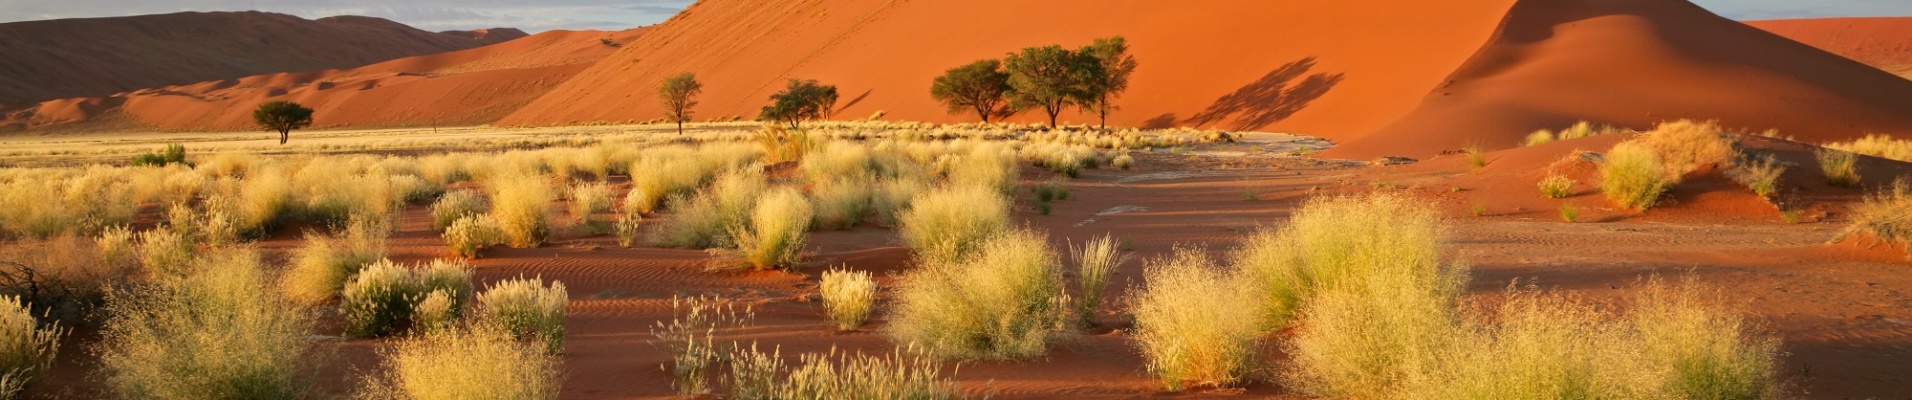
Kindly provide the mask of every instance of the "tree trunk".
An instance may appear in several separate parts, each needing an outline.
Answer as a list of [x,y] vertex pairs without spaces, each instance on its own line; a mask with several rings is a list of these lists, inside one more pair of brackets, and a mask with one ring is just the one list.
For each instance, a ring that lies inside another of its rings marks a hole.
[[289,130],[280,130],[281,136],[280,144],[282,145],[286,144],[289,138]]
[[683,133],[683,118],[679,117],[680,118],[676,118],[677,126],[677,133],[681,136]]

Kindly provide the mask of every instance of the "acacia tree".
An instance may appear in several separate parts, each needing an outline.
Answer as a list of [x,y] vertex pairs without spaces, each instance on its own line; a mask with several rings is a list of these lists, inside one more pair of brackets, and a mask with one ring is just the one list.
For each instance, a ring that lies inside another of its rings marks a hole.
[[948,114],[956,114],[967,111],[977,113],[984,123],[989,123],[994,118],[1006,118],[1015,114],[1018,110],[1012,106],[1011,97],[1013,90],[1009,84],[1009,74],[1003,70],[1001,60],[985,59],[948,70],[943,76],[935,78],[931,90],[932,97],[946,105]]
[[253,115],[256,124],[261,128],[278,131],[280,135],[280,141],[282,145],[287,143],[290,131],[309,127],[313,122],[313,110],[294,102],[279,100],[262,103],[254,110]]
[[1083,95],[1078,101],[1085,111],[1099,115],[1101,129],[1107,130],[1107,117],[1118,107],[1113,104],[1114,100],[1119,97],[1128,89],[1130,76],[1139,64],[1130,53],[1124,37],[1116,36],[1109,38],[1097,39],[1090,45],[1078,51],[1093,59],[1099,65],[1100,73],[1092,77]]
[[701,93],[703,86],[691,72],[685,72],[665,79],[659,88],[658,93],[659,97],[666,109],[666,119],[676,123],[680,136],[683,132],[683,124],[691,119],[692,113],[691,109],[698,104],[695,97]]
[[788,124],[791,129],[799,129],[802,121],[822,118],[830,114],[838,98],[838,92],[835,86],[821,84],[815,80],[804,80],[790,79],[784,91],[771,96],[772,104],[764,107],[758,119],[764,121],[771,121]]
[[1009,75],[1009,84],[1013,91],[1012,103],[1017,109],[1040,108],[1047,114],[1051,128],[1056,127],[1059,114],[1069,105],[1076,104],[1089,95],[1089,83],[1098,80],[1101,73],[1100,63],[1084,53],[1068,50],[1060,46],[1049,46],[1025,48],[1019,53],[1010,53],[1005,60],[1005,69]]

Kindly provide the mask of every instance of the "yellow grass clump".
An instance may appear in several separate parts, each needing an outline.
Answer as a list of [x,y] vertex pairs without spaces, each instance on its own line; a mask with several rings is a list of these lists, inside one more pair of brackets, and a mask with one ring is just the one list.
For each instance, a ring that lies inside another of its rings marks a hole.
[[195,261],[190,271],[178,277],[157,277],[154,285],[139,291],[114,292],[109,300],[109,311],[98,352],[103,380],[110,391],[124,398],[202,398],[225,399],[262,398],[299,398],[306,393],[321,362],[308,340],[314,315],[271,291],[257,254],[249,250],[224,250]]
[[595,182],[576,185],[570,189],[567,211],[574,222],[584,226],[587,232],[591,234],[600,234],[610,231],[609,221],[594,219],[597,215],[610,212],[613,206],[613,199],[609,186],[601,182]]
[[1633,140],[1655,151],[1669,176],[1682,177],[1707,166],[1728,166],[1738,154],[1736,141],[1715,123],[1681,120],[1658,125],[1654,130],[1642,134]]
[[461,302],[473,294],[472,271],[463,261],[438,260],[411,268],[386,260],[381,260],[363,268],[346,283],[342,291],[339,309],[346,321],[346,335],[354,337],[377,337],[391,333],[404,322],[415,322],[414,313],[418,303],[424,301],[432,292],[445,291],[453,301]]
[[367,265],[384,259],[387,249],[386,240],[389,232],[379,223],[368,221],[352,224],[344,234],[336,236],[308,233],[303,243],[293,253],[291,266],[282,280],[286,296],[296,302],[309,305],[317,304],[336,297],[349,278]]
[[457,220],[478,215],[485,213],[488,207],[487,202],[478,191],[468,190],[455,190],[445,194],[430,206],[430,210],[434,229],[443,231],[448,228]]
[[1008,200],[993,188],[985,186],[954,186],[923,193],[911,201],[910,208],[898,217],[902,238],[923,260],[938,261],[949,261],[974,250],[986,239],[1010,228]]
[[890,332],[897,342],[917,345],[940,357],[959,359],[1030,359],[1046,352],[1051,330],[1060,323],[1064,311],[1060,299],[1062,292],[1057,256],[1041,234],[1025,231],[1012,231],[991,236],[960,259],[931,261],[906,275],[896,295],[897,304],[889,326]]
[[505,232],[496,218],[490,215],[476,215],[460,218],[447,227],[443,235],[444,240],[455,255],[468,258],[474,258],[479,257],[484,249],[506,243],[507,241]]
[[1912,187],[1904,180],[1894,181],[1891,188],[1874,193],[1868,196],[1860,203],[1853,206],[1850,211],[1850,222],[1840,235],[1841,239],[1855,238],[1898,245],[1907,250],[1909,258],[1912,258]]
[[481,327],[412,337],[402,341],[385,353],[385,367],[381,375],[369,379],[361,398],[384,400],[451,400],[474,399],[545,400],[557,398],[562,384],[562,372],[560,358],[546,353],[537,346],[516,340],[509,333]]
[[735,248],[728,252],[741,259],[741,263],[730,261],[721,261],[713,268],[724,269],[743,267],[759,270],[788,269],[796,267],[802,258],[802,253],[815,210],[802,194],[792,188],[780,188],[772,190],[759,201],[749,215],[749,220],[740,221],[729,230]]
[[521,340],[535,340],[547,353],[558,354],[562,352],[564,339],[564,323],[569,296],[562,282],[552,281],[548,287],[543,284],[542,279],[532,278],[517,278],[494,283],[476,297],[478,306],[476,315],[480,323]]
[[1075,299],[1075,314],[1079,322],[1084,326],[1094,326],[1108,280],[1116,268],[1129,260],[1130,256],[1123,253],[1118,242],[1113,236],[1106,235],[1086,241],[1080,249],[1071,244],[1071,253],[1077,265],[1079,288]]
[[44,377],[58,353],[61,338],[66,332],[56,321],[43,327],[35,317],[28,305],[19,296],[0,296],[0,396],[8,398],[18,398],[26,388]]
[[1539,189],[1543,195],[1549,198],[1564,198],[1572,195],[1572,188],[1575,183],[1573,180],[1557,173],[1550,173],[1538,182]]
[[873,197],[872,181],[866,179],[852,178],[828,178],[818,181],[811,190],[812,201],[816,206],[816,219],[819,226],[826,229],[848,229],[863,221],[871,212]]
[[744,168],[730,171],[721,176],[706,189],[691,196],[673,197],[669,203],[673,214],[652,232],[652,241],[670,247],[711,249],[723,247],[732,243],[731,228],[745,219],[755,207],[758,200],[768,188],[760,168]]
[[1168,390],[1180,391],[1191,386],[1230,387],[1244,380],[1255,370],[1260,348],[1261,316],[1256,308],[1240,306],[1239,301],[1256,298],[1252,282],[1222,269],[1196,249],[1178,249],[1172,257],[1151,262],[1146,271],[1147,286],[1133,301],[1136,340],[1141,347],[1149,369]]
[[1738,183],[1745,186],[1755,194],[1764,198],[1770,198],[1777,194],[1779,187],[1779,180],[1787,168],[1782,162],[1770,156],[1749,156],[1742,158],[1733,169],[1727,172],[1728,177]]
[[933,359],[899,350],[886,356],[872,356],[864,354],[832,351],[826,354],[808,353],[801,356],[798,365],[793,368],[786,365],[779,350],[764,354],[753,346],[749,348],[738,346],[730,352],[731,370],[726,379],[733,398],[748,399],[905,399],[940,400],[965,398],[957,385],[943,375],[941,366]]
[[1602,178],[1601,189],[1610,200],[1628,209],[1643,211],[1658,203],[1660,196],[1680,181],[1677,175],[1670,175],[1659,154],[1653,149],[1643,144],[1631,141],[1618,144],[1606,154],[1599,170]]
[[495,218],[504,235],[505,243],[518,248],[534,248],[542,245],[550,233],[547,213],[554,198],[553,189],[545,177],[533,175],[512,175],[493,178],[485,184],[492,203],[491,215]]
[[1419,281],[1422,286],[1437,287],[1464,274],[1462,267],[1442,263],[1439,258],[1445,226],[1437,210],[1408,196],[1387,192],[1354,196],[1326,197],[1309,200],[1282,228],[1263,230],[1249,237],[1235,255],[1235,263],[1244,274],[1257,281],[1265,307],[1264,324],[1272,328],[1287,325],[1296,311],[1307,301],[1323,291],[1344,287],[1366,287],[1369,280],[1401,278]]
[[0,272],[9,277],[0,287],[0,295],[18,296],[20,301],[30,306],[35,316],[51,321],[65,322],[67,326],[74,326],[85,322],[104,301],[109,289],[129,284],[138,272],[138,259],[130,243],[131,233],[124,228],[107,229],[99,239],[90,239],[69,233],[43,240],[23,239],[0,245]]
[[1864,137],[1848,142],[1840,142],[1828,143],[1822,147],[1900,161],[1912,162],[1912,140],[1902,140],[1889,135],[1877,134],[1869,134]]
[[1829,184],[1842,187],[1853,187],[1858,185],[1861,177],[1857,165],[1857,153],[1833,149],[1822,149],[1816,152],[1816,159],[1820,165],[1821,170],[1827,178]]
[[868,271],[852,271],[839,269],[826,272],[822,275],[819,287],[826,313],[841,331],[854,330],[866,321],[875,308],[875,297],[879,287]]

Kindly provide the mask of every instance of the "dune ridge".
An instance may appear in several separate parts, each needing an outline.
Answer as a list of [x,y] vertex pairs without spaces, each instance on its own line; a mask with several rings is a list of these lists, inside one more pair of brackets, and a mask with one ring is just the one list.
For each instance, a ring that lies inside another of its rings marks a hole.
[[1831,18],[1748,21],[1747,24],[1878,68],[1890,72],[1903,75],[1912,74],[1912,17],[1868,17],[1864,18]]

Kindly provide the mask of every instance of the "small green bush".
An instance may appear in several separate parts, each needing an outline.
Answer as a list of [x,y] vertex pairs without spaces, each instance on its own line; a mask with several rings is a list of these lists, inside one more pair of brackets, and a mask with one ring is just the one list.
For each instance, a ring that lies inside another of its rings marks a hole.
[[164,149],[153,153],[144,153],[136,155],[131,161],[131,165],[137,167],[145,166],[156,167],[161,167],[174,164],[186,164],[185,159],[185,149],[183,145],[179,144],[168,144]]
[[418,303],[424,301],[432,292],[445,291],[454,304],[450,309],[459,309],[455,304],[471,296],[473,289],[470,267],[461,261],[435,260],[428,264],[409,268],[384,259],[365,267],[346,284],[341,295],[340,312],[346,319],[346,335],[354,337],[377,337],[392,333],[406,322],[415,322],[414,313]]

